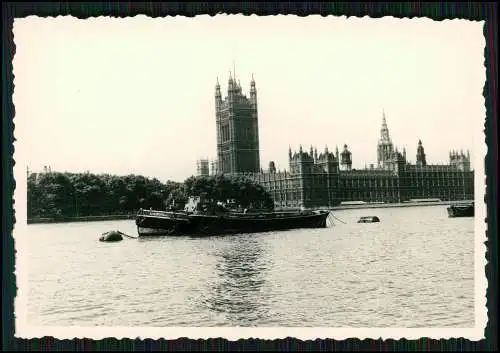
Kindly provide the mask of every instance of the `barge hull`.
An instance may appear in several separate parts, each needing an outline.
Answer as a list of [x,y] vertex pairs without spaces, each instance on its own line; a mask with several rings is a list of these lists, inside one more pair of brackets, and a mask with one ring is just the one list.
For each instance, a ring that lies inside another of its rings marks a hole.
[[139,236],[172,235],[211,235],[264,232],[271,231],[287,230],[301,228],[325,228],[327,225],[327,218],[330,212],[317,212],[305,215],[291,216],[284,215],[277,217],[255,216],[236,217],[197,215],[191,215],[185,218],[152,216],[139,216],[136,221]]

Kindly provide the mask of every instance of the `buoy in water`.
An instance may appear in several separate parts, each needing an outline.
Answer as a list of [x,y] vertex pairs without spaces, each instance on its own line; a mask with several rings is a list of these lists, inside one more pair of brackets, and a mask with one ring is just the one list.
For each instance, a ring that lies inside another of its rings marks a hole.
[[123,240],[123,237],[121,232],[117,231],[108,231],[110,232],[103,233],[99,239],[99,241],[108,242],[114,242]]

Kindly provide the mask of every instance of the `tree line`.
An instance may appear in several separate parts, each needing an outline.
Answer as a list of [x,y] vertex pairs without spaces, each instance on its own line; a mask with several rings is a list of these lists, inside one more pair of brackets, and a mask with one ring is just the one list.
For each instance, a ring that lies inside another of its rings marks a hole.
[[270,194],[266,191],[264,187],[246,176],[229,176],[222,174],[218,174],[213,176],[189,177],[184,182],[184,187],[186,194],[200,196],[217,201],[235,200],[238,205],[245,208],[252,208],[265,209],[269,210],[274,208],[274,202]]
[[38,174],[33,173],[28,176],[27,198],[28,204],[28,218],[39,217],[69,217],[106,215],[115,214],[126,214],[135,212],[140,208],[165,209],[164,204],[174,189],[183,189],[182,183],[172,182],[163,183],[155,178],[151,179],[138,175],[117,176],[106,174],[49,172]]
[[135,213],[139,208],[161,210],[169,209],[173,204],[178,208],[182,208],[189,196],[201,196],[218,201],[235,200],[244,207],[254,206],[272,208],[273,203],[270,196],[261,185],[257,184],[250,179],[220,175],[215,176],[189,177],[183,182],[168,181],[164,183],[155,178],[149,178],[138,175],[119,176],[106,174],[48,172],[50,173],[33,173],[28,176],[27,195],[27,203],[28,218],[76,217],[127,214]]

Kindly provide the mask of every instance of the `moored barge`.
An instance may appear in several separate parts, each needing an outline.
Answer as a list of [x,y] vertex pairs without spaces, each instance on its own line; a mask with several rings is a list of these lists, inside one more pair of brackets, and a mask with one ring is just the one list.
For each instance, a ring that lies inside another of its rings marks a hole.
[[139,236],[172,235],[215,235],[243,233],[251,233],[294,229],[301,228],[327,228],[327,219],[331,212],[324,210],[310,210],[290,212],[262,212],[200,211],[195,208],[177,212],[169,211],[139,210],[136,219],[136,223]]

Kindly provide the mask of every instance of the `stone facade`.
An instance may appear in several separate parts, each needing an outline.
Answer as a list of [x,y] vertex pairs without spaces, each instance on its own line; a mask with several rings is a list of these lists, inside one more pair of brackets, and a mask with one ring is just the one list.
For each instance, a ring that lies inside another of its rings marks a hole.
[[316,207],[329,207],[336,206],[345,201],[356,201],[390,203],[396,203],[418,199],[437,198],[443,201],[458,200],[474,200],[474,173],[470,170],[461,170],[457,165],[432,165],[420,166],[407,163],[400,154],[397,159],[389,162],[387,170],[379,168],[356,170],[340,170],[338,161],[333,154],[328,155],[322,154],[315,160],[310,153],[300,151],[293,154],[290,163],[289,171],[281,171],[257,173],[238,173],[253,179],[265,187],[274,199],[276,207],[281,208]]
[[241,86],[230,77],[228,85],[228,96],[222,101],[218,81],[216,87],[217,161],[212,163],[211,174],[218,173],[244,175],[262,184],[272,196],[277,208],[320,207],[333,207],[345,201],[356,201],[394,203],[416,199],[437,198],[444,201],[457,200],[472,200],[474,196],[474,173],[470,166],[470,154],[456,151],[450,152],[448,165],[428,165],[421,140],[417,145],[416,164],[407,163],[405,149],[402,154],[394,147],[389,134],[385,113],[383,115],[379,141],[377,147],[377,166],[360,170],[352,169],[352,154],[346,145],[341,153],[336,149],[335,153],[330,153],[327,146],[319,155],[317,148],[310,147],[309,152],[304,151],[302,146],[294,152],[289,148],[289,171],[277,171],[273,162],[269,162],[269,169],[265,172],[260,169],[256,90],[252,76],[250,99],[241,93]]

